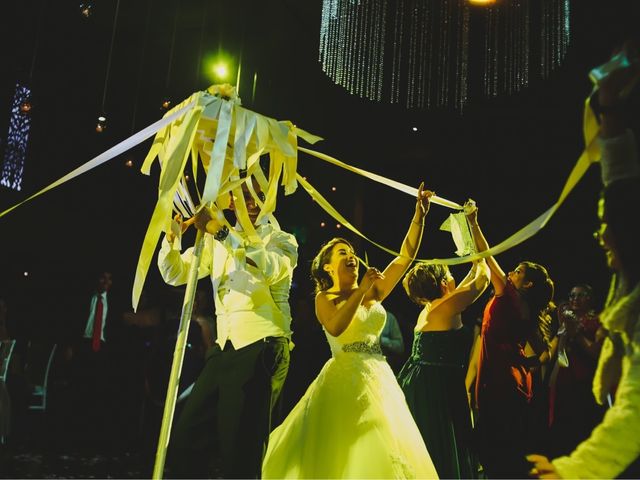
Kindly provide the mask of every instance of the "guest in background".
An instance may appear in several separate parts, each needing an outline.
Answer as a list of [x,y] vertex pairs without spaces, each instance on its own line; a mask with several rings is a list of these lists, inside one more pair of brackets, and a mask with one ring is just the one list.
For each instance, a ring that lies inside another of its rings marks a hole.
[[590,437],[579,445],[571,454],[551,460],[541,455],[529,455],[528,459],[534,464],[530,474],[542,478],[640,478],[640,362],[640,238],[640,230],[632,225],[634,218],[629,209],[638,206],[638,193],[640,189],[640,166],[638,162],[637,141],[633,132],[628,128],[630,120],[628,99],[639,93],[638,86],[629,94],[629,87],[636,85],[640,74],[640,49],[637,42],[628,41],[622,51],[629,60],[627,66],[615,69],[601,81],[595,97],[598,103],[597,112],[600,117],[601,176],[604,185],[598,205],[599,229],[595,235],[606,255],[607,264],[613,273],[607,305],[599,318],[608,333],[603,343],[593,384],[593,393],[597,402],[603,406],[615,389],[614,404],[606,412],[602,421],[592,432]]
[[591,431],[602,419],[604,408],[596,403],[591,392],[593,380],[602,344],[606,334],[593,307],[593,293],[591,285],[580,284],[572,287],[568,301],[558,309],[559,329],[559,360],[555,364],[551,377],[549,407],[550,441],[554,455],[564,455],[569,453],[581,442],[587,439]]
[[401,365],[400,362],[405,349],[404,341],[401,329],[397,317],[387,309],[385,324],[380,336],[380,344],[382,351],[393,371],[396,373]]
[[76,415],[72,420],[81,437],[85,439],[84,446],[97,446],[101,448],[115,448],[114,427],[113,417],[116,413],[112,400],[119,394],[117,377],[118,365],[116,344],[117,332],[122,325],[122,311],[121,304],[114,296],[112,291],[113,281],[112,272],[103,269],[95,278],[95,286],[85,306],[68,327],[68,334],[71,338],[66,353],[66,358],[72,362],[73,375],[72,380]]

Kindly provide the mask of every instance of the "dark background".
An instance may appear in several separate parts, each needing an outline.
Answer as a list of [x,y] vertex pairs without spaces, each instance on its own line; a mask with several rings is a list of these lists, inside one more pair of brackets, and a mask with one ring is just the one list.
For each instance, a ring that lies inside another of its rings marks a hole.
[[[399,106],[375,103],[352,96],[325,76],[317,59],[321,6],[320,0],[216,1],[122,0],[113,45],[110,49],[116,0],[94,1],[93,15],[87,19],[79,14],[78,1],[27,0],[3,3],[1,21],[0,127],[3,151],[15,81],[30,82],[35,102],[22,192],[0,188],[0,210],[4,210],[161,117],[160,102],[165,95],[177,102],[215,82],[206,78],[200,60],[221,50],[242,62],[240,94],[246,107],[277,119],[286,119],[326,140],[313,147],[347,162],[416,187],[422,181],[441,196],[460,202],[472,196],[480,207],[480,219],[490,243],[500,242],[552,206],[583,146],[581,127],[583,101],[590,91],[587,70],[607,60],[613,47],[638,26],[638,1],[572,1],[572,38],[564,64],[547,80],[533,80],[528,88],[515,95],[490,100],[474,99],[463,114],[445,110],[407,110]],[[157,166],[149,178],[138,171],[151,142],[147,141],[126,154],[30,202],[0,219],[0,284],[27,318],[56,302],[63,304],[92,288],[96,270],[104,268],[114,271],[114,286],[129,296],[140,247],[157,197]],[[545,264],[556,282],[559,299],[577,282],[592,283],[601,302],[609,285],[606,264],[591,234],[597,228],[596,203],[599,184],[599,167],[593,167],[545,229],[528,241],[498,258],[506,271],[525,258]],[[414,203],[411,197],[301,154],[298,170],[368,237],[397,250],[411,217]],[[346,234],[300,189],[293,196],[280,199],[277,215],[284,229],[295,232],[300,243],[300,263],[296,273],[292,302],[313,297],[308,276],[309,262],[319,245],[333,235]],[[449,235],[437,229],[451,211],[433,205],[419,258],[452,257],[454,249]],[[387,305],[409,324],[416,312],[398,290]],[[383,266],[391,257],[364,241],[355,241],[374,265]],[[96,118],[104,106],[109,126],[103,134],[95,133]],[[153,263],[147,281],[148,289],[160,284],[159,277]],[[254,97],[251,84],[257,72],[258,80]],[[453,274],[461,278],[464,267],[457,267]],[[112,63],[106,76],[110,50]],[[134,168],[124,166],[130,158]]]

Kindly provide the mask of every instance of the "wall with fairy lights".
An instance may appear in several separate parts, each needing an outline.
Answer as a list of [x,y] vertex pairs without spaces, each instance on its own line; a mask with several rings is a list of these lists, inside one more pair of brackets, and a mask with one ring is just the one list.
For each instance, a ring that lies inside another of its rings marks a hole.
[[5,150],[0,175],[0,185],[17,191],[21,191],[24,171],[31,120],[29,114],[30,106],[30,96],[31,92],[29,88],[17,82],[10,113],[10,118]]

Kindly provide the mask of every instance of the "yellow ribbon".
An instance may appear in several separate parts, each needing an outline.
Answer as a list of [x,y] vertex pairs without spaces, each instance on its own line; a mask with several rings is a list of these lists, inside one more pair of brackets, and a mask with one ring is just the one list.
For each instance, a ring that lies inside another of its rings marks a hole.
[[18,203],[0,213],[0,218],[4,216],[20,206],[49,191],[101,165],[134,147],[158,132],[162,132],[168,128],[167,126],[173,122],[188,110],[193,107],[193,102],[187,103],[167,117],[157,121],[102,153],[35,193]]
[[352,232],[368,241],[382,250],[394,256],[399,256],[399,253],[394,251],[379,244],[364,235],[345,218],[318,192],[315,189],[312,185],[299,174],[297,174],[297,180],[307,192],[326,212]]
[[[461,257],[434,259],[416,259],[418,261],[430,264],[438,264],[453,265],[466,263],[502,253],[530,238],[544,227],[579,181],[592,163],[598,161],[600,157],[600,150],[596,138],[599,130],[599,126],[589,105],[589,98],[585,102],[583,118],[583,130],[585,141],[585,148],[572,170],[557,201],[552,206],[531,222],[503,241],[488,250],[478,253]],[[297,178],[300,183],[314,200],[333,218],[341,223],[354,233],[391,255],[398,256],[398,252],[383,246],[373,241],[359,231],[349,222],[301,176],[298,174]],[[299,150],[383,184],[387,185],[409,194],[417,195],[417,190],[400,183],[343,163],[327,155],[304,148],[299,146]]]
[[166,230],[171,219],[173,200],[188,157],[191,151],[190,147],[196,132],[196,127],[204,108],[201,104],[188,111],[175,134],[169,142],[159,181],[159,196],[143,242],[136,270],[132,292],[132,307],[136,310],[149,266],[162,231]]
[[[330,163],[384,185],[391,187],[417,198],[418,188],[408,186],[399,182],[395,181],[374,173],[352,166],[330,156],[326,154],[302,147],[298,147],[298,150]],[[439,205],[458,210],[462,210],[462,206],[455,202],[450,201],[436,195],[433,195],[430,199],[431,202]]]
[[[181,180],[187,158],[191,156],[193,177],[197,178],[198,160],[202,161],[207,173],[202,201],[217,202],[219,208],[225,208],[228,200],[227,192],[233,191],[238,199],[237,210],[238,220],[252,240],[258,239],[249,219],[240,186],[247,179],[237,179],[238,168],[247,167],[258,180],[266,196],[259,219],[275,211],[278,186],[281,177],[287,194],[293,192],[298,181],[326,212],[350,230],[386,252],[396,256],[398,252],[378,244],[361,233],[321,196],[297,171],[297,151],[301,151],[345,169],[414,196],[418,190],[401,183],[347,164],[325,154],[296,145],[298,136],[311,143],[317,142],[320,138],[294,126],[291,122],[281,122],[241,108],[237,103],[226,101],[203,92],[197,92],[166,114],[163,119],[151,125],[0,214],[0,218],[28,201],[90,170],[138,144],[155,133],[157,134],[141,169],[143,173],[149,174],[152,162],[157,156],[162,168],[159,183],[159,196],[141,249],[131,298],[135,309],[159,235],[170,220],[173,200],[176,193],[188,208],[193,208],[186,185]],[[596,138],[599,126],[587,100],[585,104],[583,124],[585,148],[570,174],[557,201],[537,218],[502,242],[482,253],[458,258],[420,260],[430,263],[460,264],[504,252],[528,239],[544,227],[593,162],[599,159],[600,153]],[[255,166],[263,152],[269,152],[271,162],[268,181]],[[460,204],[434,196],[430,201],[455,209],[462,209]],[[228,162],[228,144],[233,129],[233,158]]]

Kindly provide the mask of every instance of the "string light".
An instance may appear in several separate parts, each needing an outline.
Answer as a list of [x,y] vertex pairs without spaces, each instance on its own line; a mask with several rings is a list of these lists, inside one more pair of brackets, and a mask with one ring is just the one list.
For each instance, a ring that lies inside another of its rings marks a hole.
[[[102,103],[102,111],[105,112],[105,107],[111,64],[112,60],[114,43],[119,11],[120,0],[117,0],[115,9],[114,16],[110,46],[107,62],[104,85]],[[102,114],[98,118],[98,122],[95,128],[97,133],[102,133],[106,128],[106,115]]]
[[345,87],[349,92],[371,100],[382,101],[383,69],[388,6],[388,0],[349,1],[335,0],[324,0],[322,9],[319,54],[323,70],[334,82]]
[[176,1],[176,10],[174,16],[174,20],[171,40],[169,54],[167,70],[167,74],[165,80],[165,92],[169,91],[169,87],[170,83],[171,73],[173,58],[175,47],[175,42],[177,27],[178,20],[180,13],[180,1]]
[[[528,85],[532,74],[545,78],[563,62],[570,39],[570,0],[405,0],[394,2],[387,0],[356,1],[352,0],[323,0],[320,29],[319,58],[324,72],[336,83],[351,93],[371,100],[402,104],[409,108],[453,108],[461,113],[469,101],[471,92],[480,92],[487,98],[516,93]],[[478,65],[477,74],[470,71],[470,64]],[[383,88],[383,79],[390,80]]]
[[193,90],[196,91],[200,89],[201,64],[202,64],[203,49],[206,26],[207,26],[207,6],[209,2],[205,1],[202,1],[202,8],[200,32],[200,36],[199,40],[196,67],[194,86]]
[[33,108],[32,97],[33,93],[31,88],[38,54],[42,28],[48,2],[42,1],[36,27],[32,58],[27,82],[17,82],[10,112],[9,126],[4,146],[3,144],[4,157],[0,165],[0,185],[19,192],[22,187],[22,182],[25,171],[26,155],[31,125],[31,112]]
[[0,185],[16,191],[21,190],[24,175],[29,136],[31,125],[31,117],[28,113],[24,111],[27,105],[31,105],[29,101],[32,93],[29,87],[18,82],[16,85],[15,91],[10,112],[9,126],[4,147],[4,156],[3,160],[0,164]]
[[138,71],[137,75],[135,93],[134,98],[135,98],[132,115],[131,126],[131,132],[132,134],[137,130],[135,130],[139,99],[140,95],[139,94],[142,82],[143,70],[145,63],[145,54],[148,41],[149,32],[153,8],[153,0],[148,0],[147,5],[147,11],[145,17],[145,25],[142,45]]

